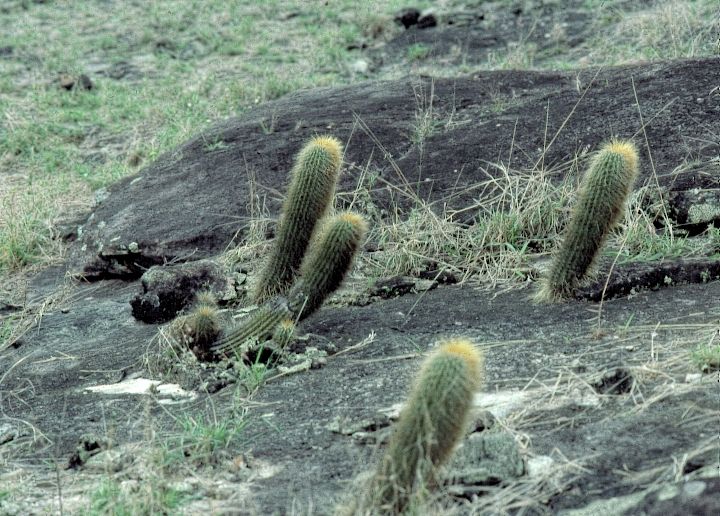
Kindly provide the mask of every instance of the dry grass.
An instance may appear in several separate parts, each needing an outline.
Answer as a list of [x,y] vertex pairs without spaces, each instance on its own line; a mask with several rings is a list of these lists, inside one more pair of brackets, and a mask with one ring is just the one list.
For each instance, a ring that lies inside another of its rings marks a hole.
[[[452,211],[440,208],[446,204],[446,198],[430,203],[418,198],[409,186],[398,190],[400,195],[405,195],[414,201],[414,207],[406,218],[374,219],[368,240],[377,244],[379,251],[363,255],[364,272],[372,276],[386,276],[398,274],[414,275],[424,270],[438,268],[456,272],[462,279],[493,286],[510,281],[517,282],[532,278],[534,255],[546,253],[553,245],[557,233],[562,226],[568,203],[573,197],[576,161],[554,170],[515,170],[503,164],[488,164],[483,170],[487,179],[472,186],[468,190],[477,194],[477,201],[459,210]],[[352,203],[367,213],[377,214],[380,210],[369,201],[372,184],[361,184],[358,191],[352,193]]]
[[45,178],[33,180],[18,176],[1,176],[0,181],[0,276],[40,263],[45,264],[56,262],[61,259],[65,247],[58,237],[57,231],[58,223],[69,220],[78,213],[87,209],[91,203],[90,192],[86,185],[66,181],[61,178]]
[[[91,205],[91,189],[112,183],[198,131],[207,124],[302,87],[346,83],[357,77],[348,65],[352,56],[343,47],[364,30],[375,33],[375,24],[389,21],[371,5],[358,16],[352,3],[331,4],[321,11],[300,1],[280,8],[281,3],[248,2],[238,14],[214,8],[197,17],[188,2],[174,12],[166,1],[154,7],[146,18],[134,11],[83,10],[73,19],[53,15],[58,4],[33,7],[53,21],[43,40],[35,37],[39,21],[27,13],[29,23],[8,23],[12,46],[37,65],[29,70],[22,60],[2,62],[7,74],[0,81],[0,101],[4,106],[0,165],[6,173],[0,176],[0,276],[4,281],[63,258],[64,244],[57,238],[60,224]],[[362,209],[375,220],[370,238],[381,250],[363,255],[359,266],[368,277],[415,273],[435,267],[456,272],[463,281],[517,286],[538,275],[537,261],[546,257],[555,244],[574,195],[575,180],[585,155],[557,168],[518,170],[510,163],[487,163],[483,170],[488,178],[472,187],[479,200],[458,211],[443,210],[444,199],[432,204],[417,198],[408,181],[395,191],[410,198],[415,207],[408,218],[384,217],[370,199],[378,179],[374,171],[364,168],[358,189],[345,195],[344,202]],[[177,460],[182,448],[157,439],[150,415],[142,414],[149,429],[145,450],[126,450],[138,462],[123,473],[70,478],[70,474],[17,468],[11,477],[0,475],[0,500],[11,489],[30,502],[23,507],[54,513],[65,496],[66,511],[88,510],[91,515],[116,511],[173,511],[177,500],[206,495],[199,510],[212,511],[213,499],[236,501],[248,482],[217,482],[187,468],[192,464],[180,458],[185,479],[157,473],[158,461]],[[719,29],[716,0],[696,2],[659,2],[649,9],[626,14],[610,8],[610,23],[601,27],[599,39],[573,53],[565,65],[622,63],[644,59],[699,56],[714,53]],[[692,368],[691,354],[699,343],[713,343],[715,325],[667,324],[650,327],[632,326],[616,331],[619,341],[599,343],[592,353],[599,356],[625,341],[644,353],[629,368],[636,380],[629,398],[636,413],[692,387],[679,380]],[[622,259],[651,259],[705,251],[674,232],[658,233],[655,223],[667,208],[655,184],[637,189],[618,233],[628,236],[620,247],[617,239],[610,242],[611,253],[622,247]],[[523,479],[507,486],[488,489],[480,514],[544,511],[547,498],[562,490],[575,475],[587,473],[581,460],[570,461],[558,453],[555,469],[546,476]],[[541,370],[548,378],[529,378],[527,388],[538,407],[554,408],[569,400],[607,401],[593,390],[590,378],[567,367]],[[270,219],[263,200],[267,193],[249,172],[251,206],[245,241],[227,255],[228,264],[255,260],[265,252]],[[118,81],[92,75],[98,87],[93,93],[63,92],[52,86],[57,70],[82,71],[123,59],[143,77]],[[24,309],[1,321],[0,352],[39,320],[54,300],[30,304],[17,288],[3,296]],[[201,379],[193,357],[182,356],[162,331],[148,353],[147,369],[167,375],[166,367],[177,366],[195,381]],[[646,485],[682,479],[683,466],[691,457],[713,451],[714,441],[699,442],[697,449],[653,470],[626,473],[629,484]],[[521,33],[505,54],[494,54],[482,68],[542,66],[530,32]],[[418,108],[411,140],[423,148],[429,135],[457,122],[440,120],[431,96],[423,97],[424,88],[415,91]],[[526,430],[550,424],[529,410],[517,412],[499,423],[528,444]],[[216,420],[188,427],[173,436],[193,435],[200,448],[214,445]],[[716,413],[691,409],[687,421],[694,425],[715,425]],[[15,421],[29,429],[28,447],[50,441],[27,421]],[[576,423],[569,419],[552,423],[561,429]],[[158,32],[170,33],[170,41],[158,42]],[[392,2],[381,7],[390,12],[402,4]],[[320,25],[332,28],[320,34],[311,30]],[[529,344],[506,341],[493,346]],[[22,398],[22,391],[1,395]],[[87,490],[90,481],[99,481],[95,489]],[[257,34],[274,34],[267,42]],[[208,26],[223,28],[216,35]],[[272,131],[272,120],[263,130]]]
[[[619,21],[608,29],[605,45],[597,51],[605,54],[607,59],[627,61],[635,61],[641,59],[664,59],[689,58],[712,54],[716,47],[720,30],[720,11],[716,2],[709,0],[690,2],[680,2],[668,0],[658,2],[645,9],[634,12],[624,13],[616,11]],[[625,45],[614,45],[614,49],[610,49],[609,41],[621,41]]]

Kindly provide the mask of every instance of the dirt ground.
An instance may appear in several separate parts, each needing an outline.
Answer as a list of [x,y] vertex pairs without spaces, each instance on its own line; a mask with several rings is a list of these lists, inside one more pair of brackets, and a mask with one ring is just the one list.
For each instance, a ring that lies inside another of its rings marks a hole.
[[[483,197],[471,187],[485,177],[484,163],[507,160],[520,170],[543,160],[559,182],[570,169],[564,166],[614,135],[636,138],[643,152],[640,184],[657,183],[669,197],[677,228],[692,231],[688,210],[716,194],[720,152],[720,57],[565,71],[492,71],[434,79],[418,75],[294,93],[213,127],[108,189],[108,196],[62,232],[70,251],[66,261],[31,278],[25,309],[35,323],[0,356],[0,455],[11,467],[0,473],[0,484],[19,495],[0,499],[0,514],[112,513],[112,506],[88,511],[88,497],[109,482],[125,497],[172,493],[182,498],[182,508],[156,510],[156,514],[331,514],[340,501],[358,491],[358,476],[373,469],[392,422],[423,357],[442,337],[467,336],[483,350],[486,362],[485,385],[476,397],[473,423],[453,462],[428,511],[440,514],[711,514],[720,512],[720,372],[700,370],[693,356],[699,345],[716,343],[720,324],[718,268],[713,256],[621,264],[604,284],[610,264],[601,260],[599,279],[568,302],[545,305],[529,302],[538,285],[533,277],[492,288],[472,283],[427,285],[406,277],[409,287],[383,300],[373,288],[378,280],[356,273],[338,296],[300,326],[302,337],[293,348],[309,366],[295,373],[270,372],[257,389],[208,365],[190,364],[183,374],[161,375],[149,365],[158,353],[158,326],[135,319],[130,303],[142,290],[140,278],[148,267],[214,259],[248,233],[253,215],[249,178],[254,176],[267,196],[266,217],[276,218],[292,159],[302,141],[319,132],[330,132],[347,144],[338,207],[349,207],[364,170],[375,169],[382,180],[371,192],[373,204],[390,214],[408,215],[415,195],[443,209],[460,209]],[[482,19],[455,13],[433,28],[407,30],[364,54],[377,70],[401,70],[409,48],[422,42],[438,64],[467,55],[479,60],[508,40],[523,9]],[[243,422],[237,437],[203,454],[188,447],[188,422]],[[517,455],[519,467],[489,472],[479,442],[493,435],[509,437],[511,452],[495,463],[510,464]],[[549,27],[562,22],[577,45],[588,37],[585,13],[555,10],[537,18]],[[258,258],[228,272],[241,296],[244,277],[253,273]],[[418,115],[430,112],[434,129],[415,139]],[[179,449],[182,457],[160,475],[158,465]],[[697,165],[690,174],[677,172],[688,161]],[[231,299],[223,306],[230,314],[240,309]],[[371,256],[378,242],[368,242],[363,252]],[[152,388],[143,379],[159,380]]]

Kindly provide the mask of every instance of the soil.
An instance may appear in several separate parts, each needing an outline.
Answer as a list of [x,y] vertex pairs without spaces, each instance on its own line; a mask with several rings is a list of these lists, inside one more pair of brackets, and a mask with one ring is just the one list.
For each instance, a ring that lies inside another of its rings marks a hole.
[[[469,205],[479,197],[469,187],[486,177],[482,167],[489,161],[509,161],[520,170],[542,160],[560,182],[569,162],[613,136],[634,137],[654,160],[642,159],[641,184],[656,180],[677,201],[676,212],[687,214],[697,193],[714,191],[716,160],[720,159],[720,57],[557,72],[499,71],[449,78],[409,77],[294,93],[211,128],[109,189],[108,197],[65,232],[71,251],[63,265],[45,270],[33,280],[27,306],[37,323],[0,355],[0,453],[14,468],[0,477],[4,483],[34,475],[23,506],[0,505],[6,513],[35,514],[55,512],[60,486],[64,487],[66,511],[81,502],[71,496],[109,473],[90,468],[90,456],[107,467],[115,450],[126,456],[113,471],[117,478],[145,478],[131,466],[140,453],[132,445],[148,442],[148,434],[170,432],[183,413],[229,419],[238,409],[238,390],[226,382],[209,389],[207,369],[197,370],[192,398],[154,388],[141,394],[114,394],[87,390],[152,377],[147,365],[159,326],[136,320],[130,302],[144,292],[140,277],[149,266],[214,258],[246,233],[251,216],[249,178],[253,175],[266,195],[269,215],[276,218],[293,156],[308,137],[329,131],[346,143],[346,168],[338,191],[352,192],[366,166],[378,171],[383,183],[413,194],[398,196],[392,188],[373,189],[373,201],[389,213],[407,214],[415,196],[453,209]],[[719,322],[717,264],[709,258],[620,265],[602,302],[598,302],[605,278],[565,303],[539,305],[530,302],[536,284],[500,289],[442,283],[421,292],[403,287],[395,298],[368,297],[368,303],[329,304],[301,324],[304,347],[320,347],[330,352],[306,371],[273,377],[240,403],[247,413],[242,448],[193,474],[196,498],[186,506],[187,513],[248,514],[331,513],[339,500],[358,489],[356,475],[373,469],[386,430],[426,352],[441,338],[458,334],[473,339],[486,356],[486,383],[477,397],[477,417],[496,421],[490,430],[513,435],[528,474],[484,484],[444,485],[435,503],[463,514],[594,514],[602,510],[614,514],[707,514],[720,512],[720,392],[718,372],[701,373],[691,356],[699,344],[714,342]],[[420,38],[434,46],[465,26],[440,20],[438,27],[408,30],[385,46],[383,67],[399,61]],[[431,96],[436,128],[419,141],[413,137],[418,114]],[[676,168],[690,160],[697,164],[693,181],[679,180]],[[501,41],[511,26],[499,23],[500,31],[482,36]],[[349,286],[361,298],[367,283],[362,278]],[[466,54],[473,55],[477,37],[470,32]],[[340,206],[352,197],[340,195]]]

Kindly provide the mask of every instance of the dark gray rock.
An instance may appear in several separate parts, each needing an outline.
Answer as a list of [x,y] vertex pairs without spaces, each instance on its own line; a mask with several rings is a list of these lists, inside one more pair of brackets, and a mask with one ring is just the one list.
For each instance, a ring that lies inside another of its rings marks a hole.
[[[373,191],[373,202],[387,213],[407,212],[418,197],[451,209],[466,207],[476,201],[479,193],[467,187],[487,178],[486,163],[506,160],[513,141],[512,167],[529,167],[542,160],[546,168],[566,163],[614,135],[632,137],[639,128],[633,83],[643,111],[653,116],[645,130],[652,147],[655,168],[663,186],[672,190],[674,179],[670,173],[689,156],[706,161],[720,152],[715,136],[720,132],[720,95],[709,95],[720,79],[720,57],[672,62],[564,72],[505,71],[480,73],[455,79],[370,81],[351,86],[297,92],[216,125],[109,189],[109,195],[81,225],[71,266],[85,269],[90,279],[134,274],[148,265],[205,258],[221,252],[233,239],[241,239],[250,221],[249,182],[267,196],[267,207],[274,216],[278,212],[294,156],[306,140],[317,133],[332,133],[346,143],[345,164],[338,191],[353,191],[366,165],[378,171],[381,183]],[[419,98],[429,98],[432,82],[434,129],[419,142],[415,138]],[[640,185],[653,175],[649,161],[643,158]],[[139,251],[130,257],[125,251],[130,243],[136,243]],[[493,108],[499,91],[503,97],[501,109]],[[552,143],[543,153],[547,133]],[[385,184],[397,185],[398,189],[386,188]],[[677,113],[685,114],[680,124]]]
[[178,265],[156,266],[151,267],[141,278],[142,292],[138,293],[130,302],[132,309],[133,316],[143,322],[155,324],[167,322],[172,319],[192,302],[197,292],[202,291],[207,291],[211,293],[219,300],[227,301],[235,298],[234,280],[226,275],[222,267],[210,260],[199,260]]

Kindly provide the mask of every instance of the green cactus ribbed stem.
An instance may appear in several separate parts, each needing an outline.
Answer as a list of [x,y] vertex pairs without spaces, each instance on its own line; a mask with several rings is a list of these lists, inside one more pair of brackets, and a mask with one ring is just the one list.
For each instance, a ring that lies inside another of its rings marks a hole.
[[568,222],[563,241],[553,260],[550,270],[536,298],[540,300],[552,300],[568,297],[572,291],[586,276],[611,230],[622,214],[625,204],[638,174],[638,153],[633,143],[629,141],[611,141],[602,148],[593,159],[580,187],[578,199]]
[[313,241],[301,268],[301,276],[288,293],[289,307],[298,320],[304,319],[317,310],[328,296],[339,287],[352,264],[353,259],[367,231],[367,224],[360,215],[350,212],[346,212],[333,217],[325,223]]
[[217,354],[226,354],[232,351],[239,352],[244,344],[248,341],[254,339],[261,342],[272,336],[278,324],[290,317],[290,310],[288,309],[286,300],[280,296],[267,302],[252,313],[235,328],[226,333],[225,337],[216,343],[211,349]]
[[313,138],[300,152],[291,174],[291,180],[286,199],[283,206],[274,242],[267,262],[255,290],[255,302],[259,304],[276,295],[283,295],[293,282],[318,221],[325,215],[331,206],[342,160],[342,146],[337,139],[327,136]]
[[365,510],[371,510],[371,514],[380,513],[396,514],[403,511],[415,491],[426,488],[435,480],[437,468],[447,461],[464,433],[475,393],[483,382],[483,356],[467,339],[453,339],[442,344],[425,362],[415,384],[395,426],[394,432],[364,500],[360,505]]

